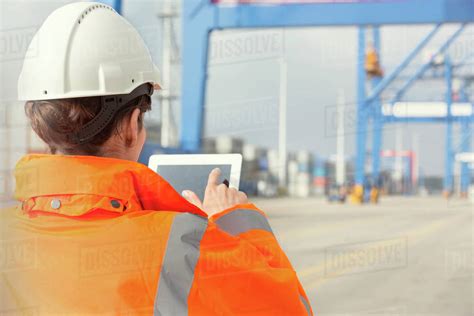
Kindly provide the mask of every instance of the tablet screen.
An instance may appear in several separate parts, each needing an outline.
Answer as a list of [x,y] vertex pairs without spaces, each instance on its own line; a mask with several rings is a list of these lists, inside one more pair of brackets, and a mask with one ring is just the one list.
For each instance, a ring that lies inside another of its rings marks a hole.
[[221,168],[221,177],[218,183],[222,183],[225,179],[229,180],[231,173],[231,165],[215,164],[217,165],[158,165],[156,172],[172,185],[175,190],[180,194],[181,194],[183,190],[190,190],[196,193],[202,201],[204,197],[204,192],[207,184],[209,173],[215,168]]

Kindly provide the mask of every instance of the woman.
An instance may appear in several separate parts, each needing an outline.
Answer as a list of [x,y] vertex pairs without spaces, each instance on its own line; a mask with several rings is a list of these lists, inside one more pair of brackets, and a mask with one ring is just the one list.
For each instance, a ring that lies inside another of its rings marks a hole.
[[25,109],[33,129],[50,148],[52,155],[27,155],[18,162],[15,173],[17,184],[15,196],[22,203],[18,207],[2,212],[2,242],[4,253],[1,288],[1,310],[15,314],[63,314],[86,315],[92,314],[171,315],[307,315],[312,313],[306,296],[289,261],[279,246],[263,212],[248,202],[246,194],[218,183],[220,170],[211,171],[203,202],[192,192],[185,192],[187,201],[156,173],[136,162],[146,138],[143,122],[143,114],[151,108],[151,95],[159,86],[158,74],[147,50],[135,29],[111,8],[102,4],[82,2],[64,6],[50,14],[29,46],[38,54],[25,60],[19,80],[19,98],[26,101]]

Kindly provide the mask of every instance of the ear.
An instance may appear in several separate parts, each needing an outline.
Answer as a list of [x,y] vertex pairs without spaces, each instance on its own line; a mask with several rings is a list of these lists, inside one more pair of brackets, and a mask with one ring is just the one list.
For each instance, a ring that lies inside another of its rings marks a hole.
[[133,110],[132,114],[131,114],[128,122],[127,122],[125,134],[126,134],[127,146],[132,147],[136,145],[138,140],[138,136],[140,131],[139,126],[139,119],[141,112],[139,108],[137,108]]

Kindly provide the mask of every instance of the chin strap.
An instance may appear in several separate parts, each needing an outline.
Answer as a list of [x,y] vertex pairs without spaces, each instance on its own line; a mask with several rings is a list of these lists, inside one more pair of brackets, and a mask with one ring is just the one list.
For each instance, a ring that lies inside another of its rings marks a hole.
[[101,110],[94,118],[83,126],[82,126],[80,130],[74,133],[68,134],[69,141],[70,141],[76,144],[82,144],[86,143],[99,133],[111,122],[118,110],[119,110],[129,102],[138,97],[145,95],[151,96],[155,90],[151,84],[146,84],[138,87],[129,94],[106,96],[101,96]]

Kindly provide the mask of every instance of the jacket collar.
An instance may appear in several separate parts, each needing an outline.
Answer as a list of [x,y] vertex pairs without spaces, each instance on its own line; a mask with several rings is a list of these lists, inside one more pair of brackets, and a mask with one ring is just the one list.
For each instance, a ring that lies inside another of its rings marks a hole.
[[[153,171],[140,163],[117,159],[89,156],[69,156],[34,154],[25,156],[17,163],[15,171],[16,182],[15,199],[24,202],[38,197],[57,196],[86,196],[107,197],[127,201],[139,201],[143,210],[188,212],[208,217],[203,211],[186,200],[167,183],[163,178]],[[67,215],[78,215],[74,214],[62,214]]]

